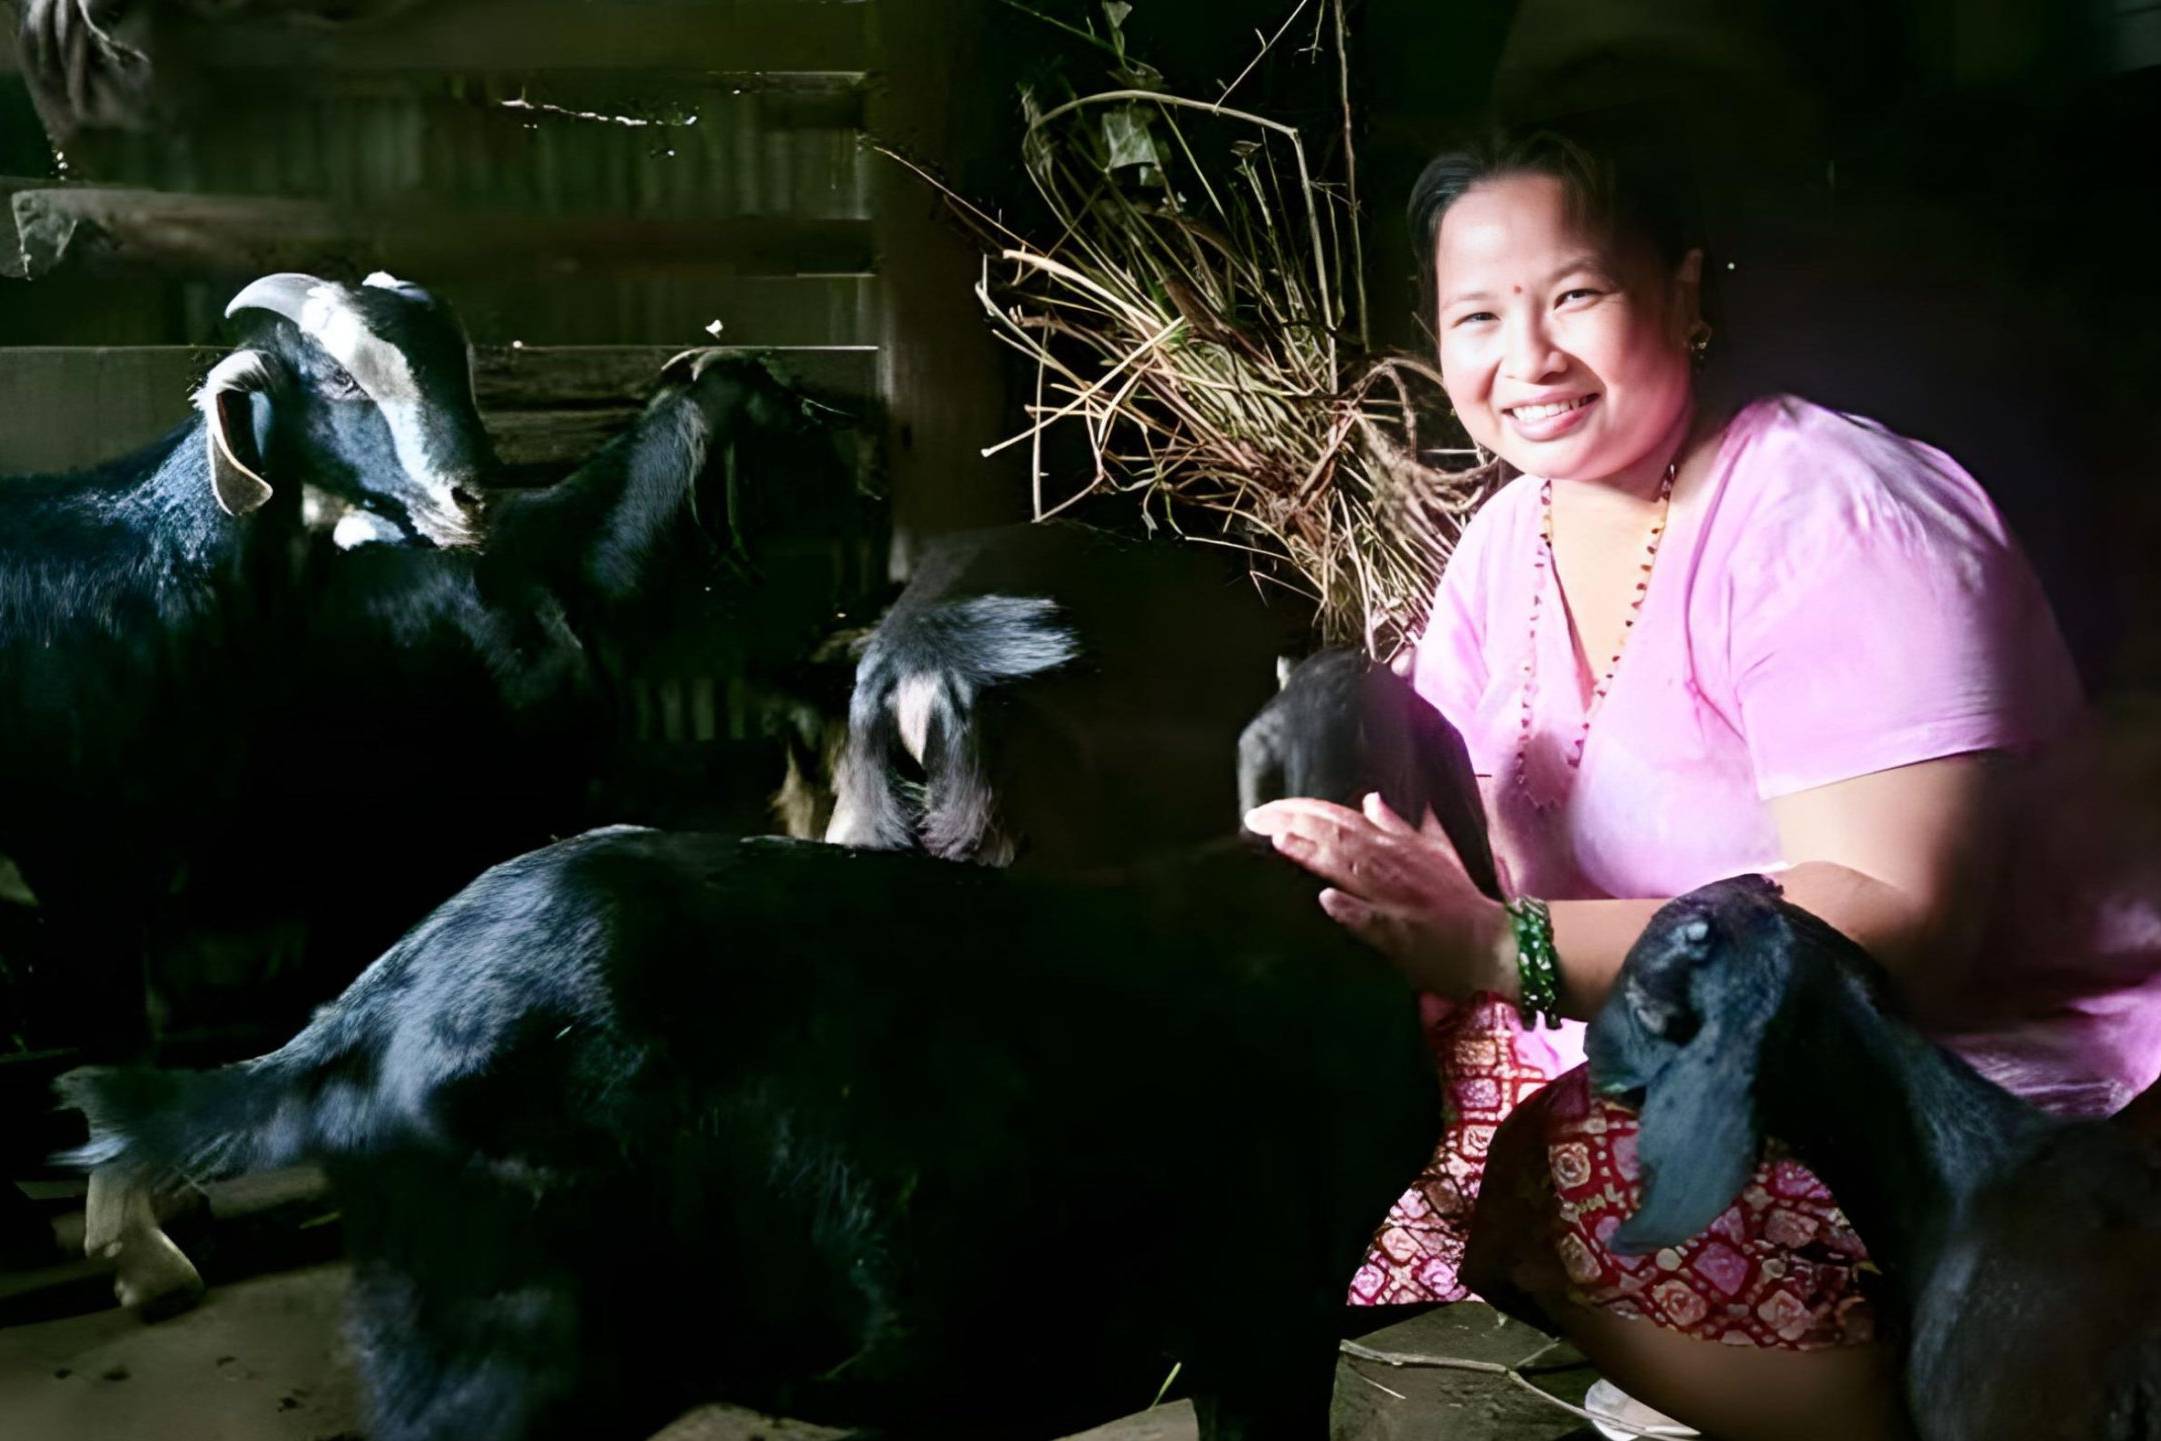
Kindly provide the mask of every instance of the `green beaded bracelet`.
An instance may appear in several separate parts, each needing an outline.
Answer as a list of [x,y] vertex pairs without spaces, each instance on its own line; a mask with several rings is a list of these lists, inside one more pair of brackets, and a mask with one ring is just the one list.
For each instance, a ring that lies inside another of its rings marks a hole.
[[1520,992],[1517,1007],[1524,1027],[1536,1030],[1541,1018],[1550,1029],[1560,1027],[1558,959],[1553,940],[1550,912],[1546,903],[1534,897],[1520,897],[1504,907],[1511,919],[1517,945]]

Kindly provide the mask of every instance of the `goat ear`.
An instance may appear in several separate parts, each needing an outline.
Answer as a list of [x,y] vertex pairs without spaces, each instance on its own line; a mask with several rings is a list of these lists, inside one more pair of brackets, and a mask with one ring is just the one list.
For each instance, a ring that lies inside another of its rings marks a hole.
[[271,361],[259,351],[242,350],[226,357],[208,374],[196,397],[203,416],[206,448],[213,496],[221,509],[237,518],[252,513],[271,498],[274,489],[247,460],[259,462],[254,443],[252,396],[270,392],[276,380]]
[[1592,1073],[1604,1091],[1644,1086],[1637,1144],[1641,1197],[1639,1208],[1612,1236],[1610,1244],[1618,1253],[1633,1254],[1673,1245],[1706,1229],[1740,1192],[1756,1166],[1762,1139],[1755,1095],[1765,1037],[1779,1001],[1770,958],[1750,952],[1757,946],[1778,944],[1784,929],[1752,927],[1740,936],[1724,935],[1715,942],[1727,954],[1704,958],[1679,977],[1682,995],[1653,996],[1625,971],[1620,989],[1601,1014],[1591,1051]]
[[1648,1086],[1640,1114],[1637,1148],[1641,1202],[1637,1210],[1610,1236],[1610,1248],[1621,1254],[1640,1254],[1675,1244],[1704,1231],[1739,1194],[1757,1165],[1761,1139],[1753,1090],[1760,1047],[1760,1027],[1756,1038],[1719,1034],[1721,1027],[1708,1026],[1661,1069]]

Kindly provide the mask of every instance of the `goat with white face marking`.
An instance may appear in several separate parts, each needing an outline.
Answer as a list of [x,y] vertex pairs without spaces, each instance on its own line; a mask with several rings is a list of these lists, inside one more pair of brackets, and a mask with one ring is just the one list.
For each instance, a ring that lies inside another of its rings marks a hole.
[[2161,1143],[2124,1122],[2057,1122],[1999,1089],[1896,1015],[1880,968],[1846,937],[1781,898],[1773,882],[1747,875],[1705,887],[1663,907],[1634,947],[1588,1038],[1592,1082],[1605,1093],[1641,1093],[1642,1206],[1610,1239],[1614,1251],[1640,1255],[1700,1233],[1730,1204],[1756,1166],[1762,1135],[1776,1134],[1827,1183],[1882,1269],[1908,1338],[1904,1395],[1922,1441],[2156,1441],[2161,1425]]
[[[279,724],[257,731],[224,826],[198,835],[185,899],[189,916],[238,920],[251,931],[274,919],[305,935],[304,993],[284,1000],[310,1003],[356,970],[481,865],[594,823],[593,778],[605,770],[614,721],[596,652],[605,638],[641,629],[670,603],[670,588],[713,547],[689,516],[691,496],[720,454],[738,448],[762,461],[775,450],[808,468],[802,399],[756,361],[701,350],[671,361],[643,415],[574,473],[544,490],[502,492],[490,501],[487,545],[459,548],[366,544],[336,552],[319,540],[291,601]],[[153,1310],[185,1302],[200,1286],[137,1196],[94,1186],[94,1239],[122,1263],[122,1298]]]
[[304,536],[298,511],[309,488],[378,514],[410,542],[460,546],[478,539],[471,489],[494,465],[473,399],[463,336],[453,316],[429,295],[381,275],[356,288],[291,274],[250,284],[230,305],[245,340],[208,373],[191,421],[137,453],[78,473],[0,478],[0,727],[0,850],[15,859],[42,906],[51,960],[28,981],[32,1014],[49,1026],[44,1043],[79,1044],[94,1054],[127,1056],[148,1042],[142,971],[145,936],[182,862],[247,866],[249,833],[234,814],[266,740],[290,720]]
[[864,649],[858,672],[827,841],[870,848],[923,850],[948,859],[1083,867],[1219,835],[1236,813],[1236,736],[1272,692],[1275,659],[1300,632],[1291,607],[1269,608],[1198,546],[1135,542],[1081,525],[1050,522],[942,537],[931,549]]
[[263,461],[272,469],[304,468],[308,483],[378,521],[373,537],[451,547],[480,542],[479,507],[497,463],[474,397],[466,338],[445,304],[418,287],[378,271],[358,286],[337,285],[300,274],[277,274],[252,283],[230,304],[227,315],[260,312],[269,328],[262,339],[281,353],[300,391],[328,402],[303,408],[297,423],[268,428]]
[[[11,735],[0,761],[0,850],[14,857],[55,922],[99,919],[106,944],[76,947],[63,993],[121,980],[139,958],[127,938],[185,848],[216,825],[253,753],[247,739],[280,725],[294,641],[302,491],[310,487],[381,515],[407,541],[460,546],[478,539],[475,488],[494,462],[473,398],[462,333],[450,313],[425,293],[378,276],[360,288],[282,274],[249,285],[230,305],[248,337],[205,378],[195,419],[136,454],[75,474],[0,478],[0,709]],[[141,1007],[116,1000],[93,1018],[91,1041],[140,1039]]]

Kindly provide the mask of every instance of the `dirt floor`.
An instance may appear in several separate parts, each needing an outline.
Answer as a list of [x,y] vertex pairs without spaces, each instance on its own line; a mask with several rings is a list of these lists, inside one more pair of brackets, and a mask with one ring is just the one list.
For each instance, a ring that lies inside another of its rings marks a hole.
[[[321,1194],[288,1177],[243,1193],[213,1192],[211,1216],[198,1225],[194,1243],[214,1287],[203,1306],[152,1326],[107,1304],[109,1279],[95,1263],[73,1261],[32,1273],[0,1273],[0,1441],[363,1441],[359,1392],[338,1329],[347,1269],[334,1259],[334,1231],[320,1227]],[[1581,1421],[1495,1371],[1345,1357],[1339,1366],[1332,1441],[1595,1441]],[[1506,1365],[1520,1362],[1548,1345],[1545,1336],[1474,1303],[1440,1309],[1363,1338],[1360,1344],[1391,1356]],[[682,1417],[652,1441],[827,1441],[838,1432],[711,1406]],[[1085,1441],[1188,1441],[1196,1435],[1191,1406],[1177,1402],[1087,1432]],[[1533,1382],[1568,1402],[1580,1402],[1593,1373],[1579,1366],[1537,1369]],[[79,1236],[79,1222],[61,1213],[59,1231]]]

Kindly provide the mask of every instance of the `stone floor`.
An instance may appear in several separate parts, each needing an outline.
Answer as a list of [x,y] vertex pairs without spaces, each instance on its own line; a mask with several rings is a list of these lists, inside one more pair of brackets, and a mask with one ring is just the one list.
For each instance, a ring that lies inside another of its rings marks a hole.
[[[150,1326],[104,1303],[108,1279],[95,1263],[76,1261],[36,1273],[0,1274],[0,1437],[7,1441],[363,1441],[360,1397],[337,1327],[347,1270],[334,1256],[334,1232],[313,1228],[307,1187],[275,1178],[249,1192],[214,1193],[208,1245],[220,1256],[209,1300],[184,1315]],[[1594,1441],[1575,1416],[1491,1371],[1346,1358],[1339,1365],[1331,1441]],[[1475,1303],[1435,1311],[1363,1338],[1361,1344],[1390,1355],[1513,1364],[1546,1347],[1547,1337]],[[707,1407],[681,1418],[651,1441],[829,1441],[839,1433],[723,1407]],[[1176,1402],[1086,1432],[1085,1441],[1191,1441],[1196,1431],[1190,1405]],[[1579,1402],[1593,1374],[1579,1366],[1538,1372],[1535,1383],[1569,1402]]]

